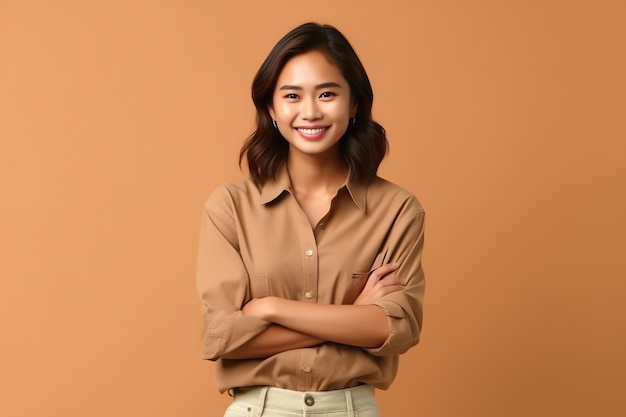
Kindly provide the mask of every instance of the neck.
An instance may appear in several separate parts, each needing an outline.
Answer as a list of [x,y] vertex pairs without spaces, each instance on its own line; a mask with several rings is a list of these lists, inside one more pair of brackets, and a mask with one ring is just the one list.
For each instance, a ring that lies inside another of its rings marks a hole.
[[318,155],[309,155],[298,153],[290,152],[287,161],[287,166],[293,188],[297,192],[307,193],[322,192],[336,192],[338,188],[346,182],[348,170],[338,151],[335,155],[325,155],[322,157]]

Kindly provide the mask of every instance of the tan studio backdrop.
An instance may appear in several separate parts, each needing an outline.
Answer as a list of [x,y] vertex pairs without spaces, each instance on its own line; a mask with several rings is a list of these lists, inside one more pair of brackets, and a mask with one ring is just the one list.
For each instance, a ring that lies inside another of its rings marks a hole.
[[374,117],[387,128],[392,150],[379,173],[417,194],[427,211],[425,324],[421,344],[402,357],[399,375],[389,391],[377,393],[384,417],[625,416],[626,334],[626,2],[617,0],[507,1],[348,1],[74,0],[0,0],[0,417],[188,417],[221,416],[230,398],[215,391],[212,363],[200,361],[200,305],[195,290],[195,267],[200,213],[205,199],[217,185],[243,176],[237,165],[239,147],[254,125],[254,110],[249,97],[251,78],[274,43],[292,27],[310,20],[333,24],[347,35],[367,68],[375,91]]

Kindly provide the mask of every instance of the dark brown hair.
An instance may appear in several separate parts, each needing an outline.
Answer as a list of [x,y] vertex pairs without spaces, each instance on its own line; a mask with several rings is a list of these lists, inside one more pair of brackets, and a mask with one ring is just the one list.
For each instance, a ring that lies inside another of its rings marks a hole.
[[276,44],[257,72],[252,85],[252,97],[257,113],[257,129],[247,139],[240,151],[240,165],[246,157],[251,178],[255,184],[262,185],[269,179],[274,178],[279,168],[287,159],[289,144],[273,126],[269,110],[278,78],[283,68],[292,57],[314,50],[318,50],[326,55],[340,70],[350,87],[352,102],[357,105],[356,122],[350,125],[339,142],[341,154],[354,179],[366,181],[375,176],[379,166],[388,149],[388,144],[384,128],[373,120],[371,114],[373,99],[373,92],[369,79],[363,66],[347,39],[333,26],[306,23],[290,31]]

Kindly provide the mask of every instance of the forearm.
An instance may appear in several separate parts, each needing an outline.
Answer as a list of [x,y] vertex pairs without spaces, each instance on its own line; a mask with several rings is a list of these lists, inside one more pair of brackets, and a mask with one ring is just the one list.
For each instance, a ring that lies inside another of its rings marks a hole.
[[265,358],[284,351],[295,349],[315,346],[325,342],[325,340],[278,325],[271,325],[265,331],[238,348],[224,355],[223,358],[228,359],[240,359]]
[[390,331],[387,317],[385,313],[380,307],[373,305],[326,305],[303,302],[272,297],[267,297],[262,311],[263,319],[314,337],[338,343],[368,348],[381,346],[387,338]]

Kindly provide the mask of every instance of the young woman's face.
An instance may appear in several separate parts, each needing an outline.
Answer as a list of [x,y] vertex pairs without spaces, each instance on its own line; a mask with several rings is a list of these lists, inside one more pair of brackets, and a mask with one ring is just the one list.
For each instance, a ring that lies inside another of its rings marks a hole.
[[297,152],[313,155],[323,155],[337,150],[337,144],[348,128],[350,118],[356,115],[356,106],[352,104],[349,85],[338,67],[331,63],[323,53],[318,51],[311,51],[292,58],[287,62],[278,78],[273,97],[273,104],[270,109],[270,115],[276,122],[280,132],[290,145],[290,152]]

